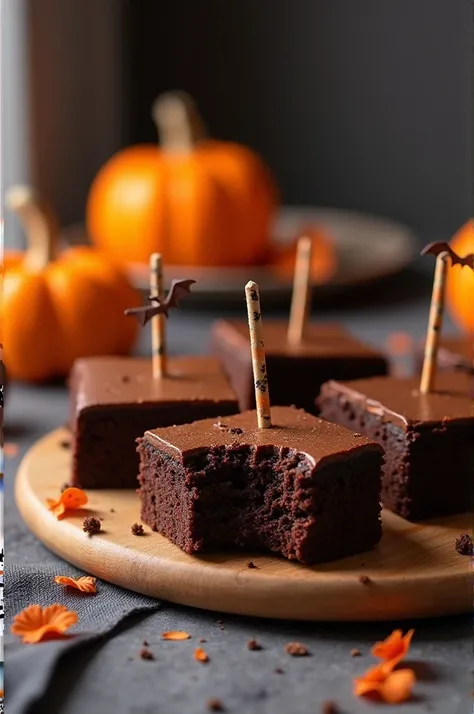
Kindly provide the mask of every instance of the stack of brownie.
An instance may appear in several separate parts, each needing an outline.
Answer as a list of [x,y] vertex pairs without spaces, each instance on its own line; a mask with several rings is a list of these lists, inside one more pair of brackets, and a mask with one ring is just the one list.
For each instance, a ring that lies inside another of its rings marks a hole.
[[286,342],[286,323],[265,323],[267,366],[272,404],[272,428],[259,430],[256,421],[247,323],[218,321],[213,330],[213,348],[218,359],[207,357],[169,358],[167,376],[154,380],[150,360],[113,357],[86,358],[77,362],[71,375],[71,424],[74,432],[73,483],[85,488],[136,488],[138,474],[142,520],[189,554],[219,548],[264,549],[307,564],[342,558],[374,547],[381,538],[380,493],[384,505],[405,518],[419,519],[468,510],[471,503],[472,465],[474,461],[474,418],[471,377],[465,370],[439,373],[436,391],[426,396],[418,393],[418,380],[388,377],[386,357],[354,339],[338,325],[309,325],[302,344],[293,348]]

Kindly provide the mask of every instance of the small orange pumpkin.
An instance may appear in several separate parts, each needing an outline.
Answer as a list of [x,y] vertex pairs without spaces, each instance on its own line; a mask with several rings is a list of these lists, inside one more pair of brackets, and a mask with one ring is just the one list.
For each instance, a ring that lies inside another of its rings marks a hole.
[[204,138],[203,124],[190,97],[183,93],[173,92],[160,96],[153,106],[153,114],[161,140],[161,149],[154,145],[132,146],[113,156],[98,173],[91,186],[86,211],[88,232],[93,243],[119,261],[145,263],[152,252],[160,252],[167,264],[197,266],[220,266],[249,265],[257,262],[268,244],[277,200],[277,191],[269,172],[261,160],[253,151],[241,145]]
[[140,295],[128,282],[121,271],[106,261],[99,251],[85,247],[72,248],[57,256],[58,238],[58,224],[52,211],[35,197],[34,193],[28,187],[13,187],[6,195],[6,205],[19,216],[27,235],[28,247],[26,253],[6,251],[4,262],[4,290],[1,326],[5,365],[10,378],[28,381],[39,381],[67,374],[76,358],[104,354],[125,354],[129,352],[136,336],[137,325],[123,316],[124,308],[141,304]]
[[[453,319],[460,328],[469,335],[474,336],[474,271],[469,268],[455,265],[448,271],[447,292],[447,304]],[[459,256],[464,256],[474,252],[474,220],[470,219],[465,225],[460,228],[450,241],[451,246]]]

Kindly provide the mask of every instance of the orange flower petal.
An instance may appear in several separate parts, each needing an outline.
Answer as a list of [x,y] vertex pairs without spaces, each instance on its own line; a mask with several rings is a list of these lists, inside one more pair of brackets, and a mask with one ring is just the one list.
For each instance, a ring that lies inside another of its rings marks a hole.
[[69,610],[64,606],[59,604],[55,604],[42,609],[40,605],[31,605],[23,610],[15,616],[11,629],[12,633],[23,638],[24,643],[34,644],[46,639],[57,639],[64,636],[65,631],[77,622],[78,618],[77,613]]
[[388,703],[400,703],[406,701],[411,696],[412,690],[416,680],[415,673],[410,669],[400,669],[390,673],[380,687],[379,692],[382,699]]
[[69,487],[62,492],[60,499],[64,504],[67,509],[77,509],[81,507],[87,503],[88,499],[87,495],[82,489],[75,487]]
[[194,652],[194,658],[198,661],[204,663],[205,663],[209,662],[209,658],[207,654],[204,649],[200,648],[196,648]]
[[70,487],[65,489],[57,500],[47,498],[46,501],[48,508],[58,520],[63,518],[66,511],[78,509],[87,503],[88,499],[87,495],[83,490],[76,487]]
[[362,677],[354,679],[354,694],[357,696],[361,696],[369,692],[378,691],[379,685],[383,683],[394,667],[391,662],[384,662],[373,667],[366,671]]
[[374,656],[386,661],[394,661],[395,664],[402,660],[408,652],[414,632],[413,628],[403,636],[401,630],[395,630],[382,642],[377,642],[373,647],[371,652]]
[[66,576],[55,576],[54,580],[57,583],[69,587],[75,588],[82,592],[87,593],[97,593],[96,584],[96,578],[89,576],[82,576],[78,578],[74,578]]
[[163,638],[161,639],[170,640],[177,640],[175,641],[190,639],[191,636],[186,632],[184,631],[170,631],[166,632],[163,632],[161,636]]

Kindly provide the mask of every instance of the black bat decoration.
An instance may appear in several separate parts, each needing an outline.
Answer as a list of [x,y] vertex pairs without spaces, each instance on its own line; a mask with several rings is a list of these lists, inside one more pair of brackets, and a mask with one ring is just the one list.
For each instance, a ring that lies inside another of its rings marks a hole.
[[156,315],[163,314],[168,318],[168,312],[170,308],[179,306],[179,300],[183,297],[191,292],[191,286],[197,281],[190,279],[175,279],[172,282],[166,298],[162,303],[158,298],[150,296],[148,299],[153,303],[142,307],[128,309],[124,311],[124,315],[135,317],[142,326],[146,325],[148,321]]
[[429,244],[421,251],[421,255],[432,254],[436,256],[443,252],[447,252],[450,256],[452,265],[458,264],[462,266],[462,267],[467,266],[474,270],[474,254],[469,254],[464,257],[460,257],[447,242],[434,242]]

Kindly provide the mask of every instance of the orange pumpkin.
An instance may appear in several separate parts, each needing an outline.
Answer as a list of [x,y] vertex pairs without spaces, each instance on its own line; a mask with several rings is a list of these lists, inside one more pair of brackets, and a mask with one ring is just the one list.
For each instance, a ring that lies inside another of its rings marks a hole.
[[125,354],[129,352],[136,336],[137,326],[123,315],[124,308],[141,304],[140,296],[118,269],[105,260],[98,251],[85,247],[71,248],[57,257],[58,229],[56,220],[51,211],[37,200],[31,190],[25,187],[16,187],[7,192],[6,203],[20,218],[27,234],[28,246],[26,253],[7,252],[4,261],[4,288],[2,318],[2,338],[6,370],[11,378],[29,381],[40,381],[56,376],[66,375],[77,357],[107,354]]
[[197,266],[226,266],[255,264],[268,244],[276,202],[277,191],[269,172],[259,157],[251,150],[241,145],[204,138],[203,126],[192,100],[183,93],[169,93],[156,100],[153,110],[161,141],[161,149],[154,145],[133,146],[120,152],[110,159],[99,172],[91,186],[86,210],[88,232],[93,243],[118,260],[124,262],[147,262],[151,253],[160,252],[167,264]]
[[[452,316],[459,328],[468,334],[474,337],[474,272],[468,267],[463,267],[455,264],[448,272],[447,291],[447,303]],[[474,220],[472,219],[459,229],[450,242],[451,246],[459,256],[464,256],[474,252]]]

